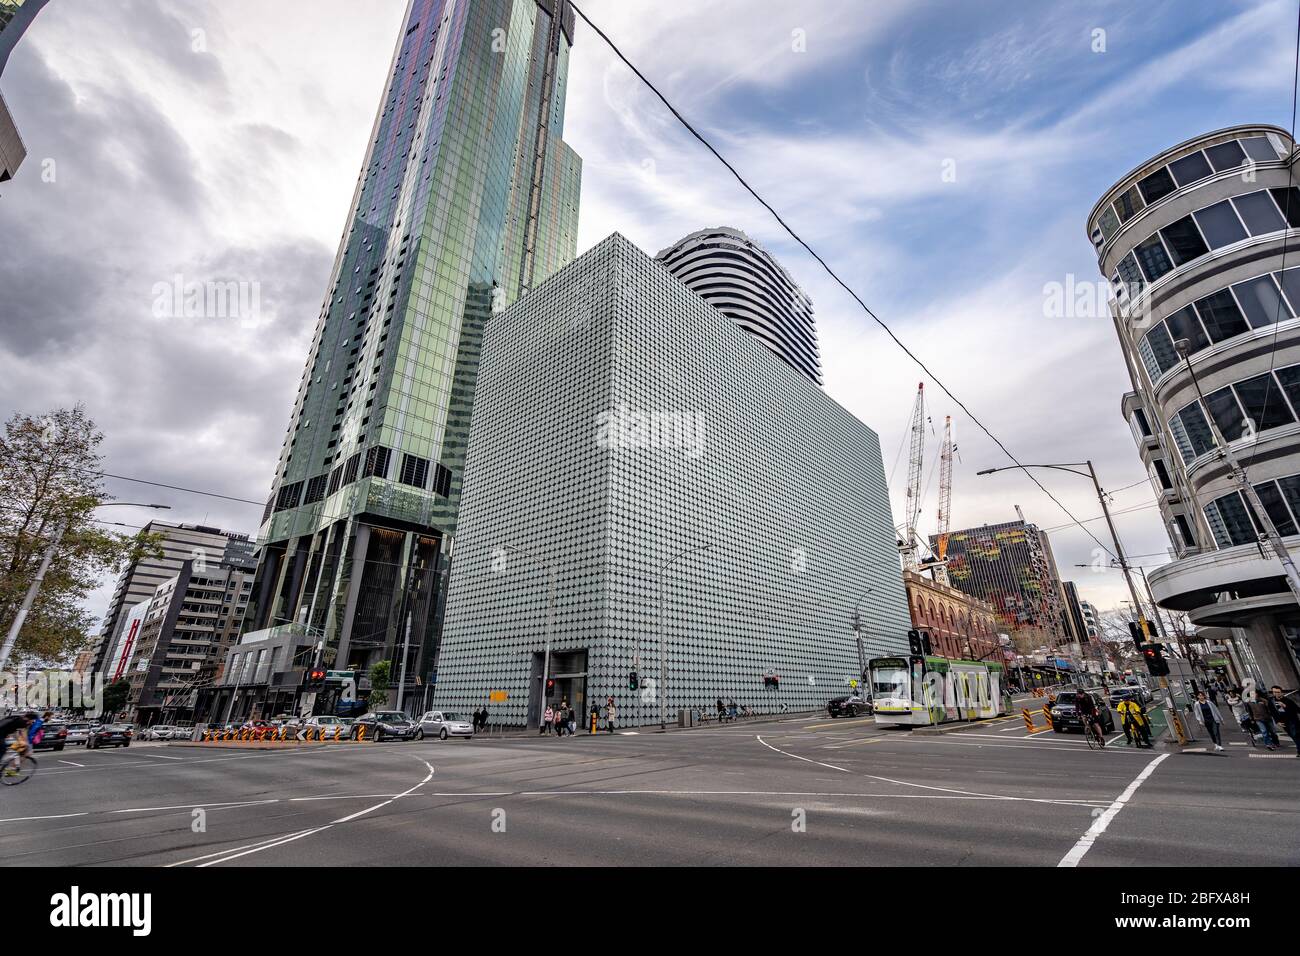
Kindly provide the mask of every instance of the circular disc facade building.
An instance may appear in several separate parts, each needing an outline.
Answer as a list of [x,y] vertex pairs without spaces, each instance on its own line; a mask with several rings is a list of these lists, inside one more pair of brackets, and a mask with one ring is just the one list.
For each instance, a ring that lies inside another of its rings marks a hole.
[[659,253],[656,258],[681,282],[758,339],[787,364],[820,386],[822,377],[812,303],[777,260],[744,233],[728,226],[695,231]]

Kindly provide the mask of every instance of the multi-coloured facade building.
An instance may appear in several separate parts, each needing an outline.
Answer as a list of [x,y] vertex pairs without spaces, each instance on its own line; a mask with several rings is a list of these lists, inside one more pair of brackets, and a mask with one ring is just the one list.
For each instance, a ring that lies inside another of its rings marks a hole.
[[433,679],[451,537],[455,532],[463,465],[485,322],[574,256],[581,161],[562,140],[566,83],[575,16],[567,0],[410,0],[392,66],[289,424],[260,534],[261,560],[247,626],[251,631],[294,626],[322,639],[325,666],[359,668],[404,654],[409,681]]
[[[948,533],[946,549],[948,576],[953,587],[992,606],[1005,627],[1012,631],[1039,631],[1052,646],[1071,638],[1072,632],[1065,607],[1062,583],[1047,535],[1035,525],[1018,520]],[[937,553],[938,541],[932,535],[929,546]]]

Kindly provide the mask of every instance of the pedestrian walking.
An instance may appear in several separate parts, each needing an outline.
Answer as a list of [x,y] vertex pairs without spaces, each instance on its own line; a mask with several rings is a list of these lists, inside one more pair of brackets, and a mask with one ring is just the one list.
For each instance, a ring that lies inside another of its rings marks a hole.
[[567,720],[568,732],[570,736],[576,735],[576,728],[577,712],[575,708],[570,706],[567,712]]
[[1222,718],[1216,705],[1210,701],[1206,692],[1202,690],[1197,693],[1195,709],[1195,714],[1198,720],[1205,728],[1213,741],[1216,751],[1224,751],[1221,740],[1221,732]]
[[1300,708],[1295,701],[1285,695],[1281,686],[1272,685],[1270,698],[1266,701],[1268,705],[1275,724],[1279,724],[1285,728],[1297,750],[1297,757],[1300,757]]
[[1275,723],[1272,715],[1272,711],[1268,704],[1256,695],[1246,701],[1247,713],[1264,739],[1265,747],[1270,750],[1276,750],[1280,744]]
[[605,712],[607,732],[612,734],[615,730],[617,713],[614,699],[611,695],[607,701]]
[[716,702],[716,707],[718,715],[718,719],[720,723],[726,720],[727,714],[723,700],[719,697]]
[[551,732],[554,719],[554,710],[549,704],[545,709],[543,716],[543,721],[538,735],[545,735]]

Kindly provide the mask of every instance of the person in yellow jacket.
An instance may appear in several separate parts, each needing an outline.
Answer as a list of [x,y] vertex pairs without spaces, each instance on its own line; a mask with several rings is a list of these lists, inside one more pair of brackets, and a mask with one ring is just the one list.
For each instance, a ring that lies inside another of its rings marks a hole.
[[1126,737],[1131,746],[1136,739],[1137,746],[1151,748],[1152,744],[1150,737],[1150,723],[1143,706],[1138,700],[1126,699],[1120,702],[1117,708]]

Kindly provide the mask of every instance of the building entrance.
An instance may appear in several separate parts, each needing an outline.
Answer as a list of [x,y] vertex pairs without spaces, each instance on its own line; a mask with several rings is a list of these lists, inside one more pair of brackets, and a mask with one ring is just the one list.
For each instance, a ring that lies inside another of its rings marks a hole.
[[559,708],[564,703],[576,711],[578,726],[585,726],[585,713],[588,706],[586,686],[587,680],[587,650],[552,651],[550,659],[550,672],[546,680],[546,687],[542,686],[545,655],[541,651],[533,654],[532,674],[527,722],[528,728],[539,728],[545,707]]

